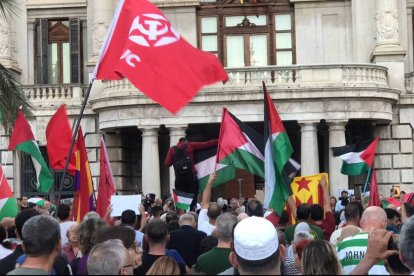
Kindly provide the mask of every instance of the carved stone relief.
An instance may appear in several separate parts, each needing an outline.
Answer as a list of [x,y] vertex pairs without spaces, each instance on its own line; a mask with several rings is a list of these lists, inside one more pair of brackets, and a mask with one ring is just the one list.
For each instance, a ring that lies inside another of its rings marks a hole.
[[102,44],[106,34],[107,34],[108,26],[109,25],[104,22],[97,22],[93,24],[92,29],[93,52],[93,55],[98,55],[102,46]]
[[10,58],[11,51],[10,48],[10,36],[9,25],[4,20],[0,20],[0,57],[3,57]]
[[398,15],[398,11],[394,10],[383,10],[378,12],[376,16],[377,30],[377,37],[378,43],[397,42],[399,41],[399,36]]

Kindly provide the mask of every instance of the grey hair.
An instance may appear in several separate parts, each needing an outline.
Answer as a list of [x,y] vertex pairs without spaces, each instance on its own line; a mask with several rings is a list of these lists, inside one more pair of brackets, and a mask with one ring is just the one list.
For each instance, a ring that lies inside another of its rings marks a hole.
[[298,242],[302,240],[312,240],[314,239],[313,235],[308,232],[304,231],[300,231],[294,234],[294,238],[293,240],[294,242]]
[[216,228],[218,240],[224,242],[231,242],[232,238],[232,232],[235,224],[238,222],[237,217],[229,213],[224,213],[219,216],[216,221]]
[[101,219],[100,218],[99,214],[94,211],[91,211],[86,214],[85,215],[83,219],[83,221],[85,221],[91,218],[97,219]]
[[117,239],[114,239],[95,245],[90,252],[87,262],[87,269],[89,275],[119,275],[121,268],[127,265],[128,259],[128,254],[126,249],[121,241]]
[[195,223],[195,220],[193,215],[186,213],[184,214],[182,214],[179,218],[179,222],[180,224],[184,224],[184,222],[191,223],[191,224]]
[[414,216],[411,216],[403,225],[400,236],[400,251],[404,259],[405,264],[409,267],[411,271],[414,269]]
[[60,227],[58,223],[55,219],[50,216],[46,215],[41,215],[30,218],[23,226],[22,233],[22,240],[25,248],[25,252],[28,256],[33,257],[46,256],[51,254],[56,248],[56,247],[60,242],[61,237],[60,234]]

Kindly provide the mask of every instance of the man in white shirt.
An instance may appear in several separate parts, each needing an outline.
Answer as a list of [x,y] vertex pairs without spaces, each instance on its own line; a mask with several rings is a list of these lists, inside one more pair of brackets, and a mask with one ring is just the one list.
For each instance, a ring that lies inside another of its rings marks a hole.
[[65,204],[60,204],[57,211],[57,216],[60,228],[61,240],[61,242],[62,246],[68,243],[69,241],[68,242],[67,232],[70,227],[76,223],[75,221],[71,221],[69,220],[70,214],[71,209],[69,205]]
[[216,180],[216,174],[212,173],[209,178],[208,182],[203,192],[202,198],[201,209],[198,219],[198,225],[197,230],[205,232],[209,237],[215,228],[216,220],[221,213],[221,208],[218,204],[214,203],[210,204],[211,194],[212,183]]

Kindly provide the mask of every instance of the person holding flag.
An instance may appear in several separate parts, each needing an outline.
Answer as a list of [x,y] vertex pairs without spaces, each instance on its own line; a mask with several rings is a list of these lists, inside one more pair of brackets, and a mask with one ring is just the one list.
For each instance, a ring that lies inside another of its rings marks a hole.
[[211,147],[216,146],[219,140],[212,140],[205,142],[189,142],[185,137],[181,137],[178,142],[177,145],[170,148],[165,159],[165,165],[169,167],[173,165],[174,169],[176,178],[175,179],[175,188],[181,192],[190,193],[194,194],[194,198],[191,206],[195,206],[197,202],[197,197],[199,189],[198,182],[197,173],[196,169],[194,165],[194,153],[195,151]]

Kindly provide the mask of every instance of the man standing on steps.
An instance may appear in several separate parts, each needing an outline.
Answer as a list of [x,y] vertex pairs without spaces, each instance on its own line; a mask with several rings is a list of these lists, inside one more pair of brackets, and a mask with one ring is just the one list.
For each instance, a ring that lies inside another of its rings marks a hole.
[[197,172],[194,166],[194,152],[198,150],[207,148],[218,145],[218,141],[217,139],[204,142],[189,142],[185,137],[179,138],[179,140],[177,145],[170,148],[167,154],[165,161],[165,165],[169,167],[173,165],[175,173],[175,188],[178,190],[189,193],[194,193],[195,195],[192,205],[193,206],[196,204],[199,187],[198,185]]

